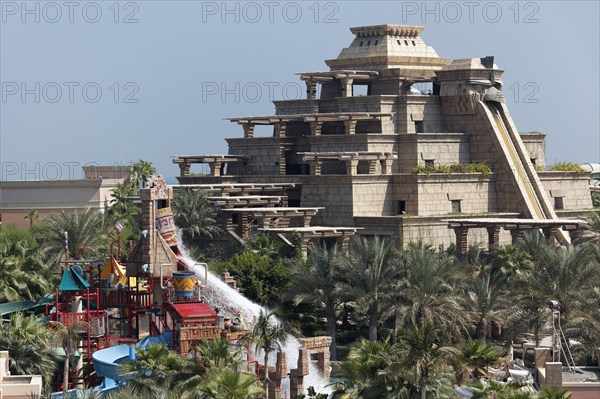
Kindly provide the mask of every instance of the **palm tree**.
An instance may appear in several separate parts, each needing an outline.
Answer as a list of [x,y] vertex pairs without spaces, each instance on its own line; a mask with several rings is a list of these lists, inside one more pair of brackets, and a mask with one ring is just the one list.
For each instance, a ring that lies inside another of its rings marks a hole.
[[261,310],[258,316],[257,321],[253,328],[243,340],[255,346],[255,351],[262,350],[264,355],[264,361],[265,373],[264,380],[265,398],[268,399],[268,381],[269,383],[268,360],[269,354],[274,350],[281,351],[282,347],[289,338],[291,333],[295,332],[292,327],[284,323],[271,320],[275,317],[273,312],[266,313],[265,311]]
[[175,223],[182,231],[185,239],[193,239],[197,237],[205,237],[212,238],[222,233],[222,229],[216,225],[216,221],[217,211],[215,205],[208,200],[206,192],[202,191],[196,191],[189,189],[177,191],[172,202],[173,211],[175,215]]
[[479,379],[480,377],[488,375],[488,367],[498,361],[501,353],[491,344],[484,341],[476,340],[469,340],[462,344],[460,348],[462,360],[467,366],[471,368],[471,373],[475,379]]
[[232,347],[229,342],[223,338],[224,339],[205,340],[199,341],[194,347],[194,356],[196,364],[207,370],[215,368],[236,367],[242,362],[241,350],[236,350],[232,351]]
[[298,261],[293,267],[290,272],[290,289],[289,293],[296,305],[303,303],[311,303],[316,305],[324,310],[327,322],[327,334],[332,337],[332,341],[330,349],[330,355],[333,361],[337,359],[336,331],[336,325],[337,321],[336,312],[343,303],[341,292],[335,290],[335,285],[340,276],[336,266],[339,255],[337,245],[330,250],[323,246],[321,247],[312,247],[309,252],[306,265]]
[[543,386],[538,395],[538,399],[569,399],[572,395],[567,389],[559,386]]
[[397,343],[392,350],[396,358],[395,363],[391,366],[391,370],[398,372],[409,370],[412,382],[418,389],[421,399],[426,399],[428,386],[431,384],[436,372],[442,370],[446,367],[450,367],[458,370],[463,366],[460,363],[460,351],[454,347],[444,345],[441,339],[442,335],[442,330],[429,323],[425,323],[421,328],[412,328],[406,329],[401,332]]
[[52,345],[51,332],[42,322],[41,318],[34,316],[25,317],[22,313],[16,313],[10,316],[10,323],[0,324],[0,350],[9,352],[10,356],[9,369],[12,375],[41,375],[45,389],[50,388],[56,365],[53,353],[51,349]]
[[517,277],[521,276],[531,268],[531,260],[528,254],[516,246],[512,245],[505,245],[501,246],[498,246],[492,249],[492,274],[499,274],[506,280],[511,280]]
[[51,321],[50,324],[54,329],[53,333],[55,342],[59,344],[63,347],[65,354],[63,368],[63,398],[67,398],[69,381],[69,367],[71,359],[73,358],[81,340],[81,334],[85,333],[89,334],[91,327],[89,323],[80,321],[75,321],[71,323],[65,324],[55,321]]
[[137,187],[144,179],[150,177],[156,173],[156,169],[151,162],[140,160],[131,166],[130,177],[135,183]]
[[461,285],[464,277],[456,263],[456,259],[443,251],[435,251],[431,246],[421,243],[410,243],[406,251],[403,255],[404,265],[402,272],[402,279],[396,283],[396,301],[393,305],[398,325],[406,327],[421,328],[427,323],[441,326],[448,335],[455,336],[460,336],[462,332],[467,332],[470,325],[469,315],[460,307],[463,299],[457,287]]
[[497,275],[484,274],[480,276],[472,276],[469,281],[464,299],[464,308],[472,312],[476,318],[476,327],[475,338],[483,339],[488,338],[490,322],[505,320],[505,313],[513,311],[507,300],[507,291],[504,290],[500,282],[501,278]]
[[351,298],[364,305],[367,310],[369,322],[369,340],[377,341],[377,329],[380,318],[383,312],[383,306],[392,293],[393,283],[398,276],[398,266],[389,241],[378,237],[373,238],[357,237],[351,243],[347,254],[339,258],[340,274],[344,278],[336,284],[336,291],[340,293],[344,292]]
[[206,399],[250,399],[259,397],[264,391],[257,385],[259,381],[255,374],[247,372],[242,372],[234,368],[227,367],[223,368],[216,368],[211,370],[208,375],[203,378],[203,382],[195,391],[186,390],[181,397],[184,399],[193,399],[197,398]]
[[393,361],[390,352],[392,348],[388,340],[372,342],[364,339],[353,344],[346,360],[341,363],[341,371],[340,375],[342,382],[342,388],[333,394],[333,398],[348,399],[354,398],[369,399],[380,399],[387,398],[390,391],[397,391],[402,388],[402,384],[392,387],[394,382],[399,374],[391,373],[388,369]]
[[189,360],[172,351],[164,344],[151,345],[145,350],[138,350],[136,353],[136,361],[127,360],[120,365],[119,372],[123,377],[135,377],[127,383],[140,391],[159,396],[175,387],[178,380],[188,376],[183,372],[189,367]]
[[0,242],[0,302],[7,302],[25,300],[36,300],[48,292],[51,287],[52,276],[51,272],[35,253],[35,245],[23,239],[13,240],[3,238]]
[[107,254],[110,240],[107,235],[107,231],[112,228],[113,221],[110,217],[90,208],[80,211],[75,211],[71,214],[61,213],[56,213],[52,214],[44,220],[44,224],[47,226],[48,230],[40,239],[40,249],[48,258],[51,263],[58,264],[64,260],[65,252],[65,232],[68,232],[68,247],[70,256],[75,259],[87,259],[101,256]]
[[131,222],[134,216],[139,213],[139,209],[133,202],[132,198],[138,196],[138,191],[136,186],[132,183],[118,183],[111,193],[112,193],[113,199],[109,202],[110,206],[110,213],[119,219],[124,219]]
[[30,229],[32,228],[34,221],[38,219],[39,217],[38,211],[34,209],[30,209],[32,210],[28,210],[26,216],[25,214],[24,219],[29,219]]

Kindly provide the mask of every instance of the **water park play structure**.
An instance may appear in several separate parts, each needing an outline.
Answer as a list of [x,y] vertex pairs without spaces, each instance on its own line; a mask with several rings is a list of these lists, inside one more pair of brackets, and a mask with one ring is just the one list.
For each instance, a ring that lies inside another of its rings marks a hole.
[[[208,272],[206,264],[196,263],[184,254],[178,242],[170,203],[173,197],[173,188],[166,185],[162,176],[151,176],[140,190],[142,236],[123,265],[113,258],[101,263],[70,260],[66,249],[61,282],[55,293],[38,301],[6,304],[0,309],[3,315],[26,310],[46,314],[49,321],[75,328],[81,337],[70,371],[68,389],[77,389],[92,385],[104,395],[119,389],[124,380],[119,374],[119,365],[126,359],[135,360],[136,350],[143,350],[152,343],[164,343],[182,355],[192,351],[195,343],[202,340],[227,339],[232,345],[243,346],[238,340],[247,333],[256,317],[263,308],[242,296],[238,291]],[[271,397],[281,397],[283,389],[285,396],[302,393],[306,382],[320,389],[328,383],[330,337],[318,337],[299,339],[291,337],[283,352],[274,354],[267,367],[252,359],[251,350],[247,349],[247,370],[260,375],[269,372]],[[63,391],[62,373],[56,375],[56,390]],[[65,233],[65,248],[68,248],[68,235]],[[63,393],[57,392],[52,397],[61,398]],[[312,363],[316,363],[314,372],[309,371]],[[288,371],[287,364],[298,366]]]

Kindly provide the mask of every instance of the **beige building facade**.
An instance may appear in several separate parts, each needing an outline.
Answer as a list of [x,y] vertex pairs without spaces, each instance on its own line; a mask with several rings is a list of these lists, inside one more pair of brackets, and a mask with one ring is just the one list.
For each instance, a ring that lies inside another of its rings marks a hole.
[[112,166],[83,167],[83,179],[71,180],[27,181],[8,181],[0,182],[0,218],[3,226],[11,225],[22,228],[29,227],[29,220],[24,218],[30,210],[36,210],[38,215],[37,221],[41,221],[51,213],[60,212],[71,212],[88,208],[92,208],[102,212],[108,209],[110,202],[113,198],[112,191],[117,185],[129,179],[129,167]]
[[[571,240],[565,229],[576,229],[568,220],[580,217],[592,207],[589,189],[589,174],[546,172],[544,134],[539,132],[518,132],[502,96],[502,71],[494,62],[494,57],[473,58],[453,60],[441,57],[420,36],[424,26],[378,25],[350,28],[355,38],[335,59],[325,61],[330,70],[297,74],[306,84],[306,99],[275,101],[274,115],[230,118],[243,129],[243,137],[226,139],[230,149],[227,155],[181,156],[173,161],[180,166],[179,183],[197,185],[267,183],[294,184],[294,188],[286,190],[287,206],[324,207],[312,219],[313,225],[358,227],[358,234],[390,236],[398,245],[415,239],[435,244],[464,244],[467,236],[472,243],[507,243],[519,236],[508,231],[515,223],[501,223],[516,218],[549,221],[548,233],[565,245]],[[484,224],[470,225],[449,223],[449,219],[467,219],[478,217],[499,220],[500,231],[483,228]],[[467,166],[481,163],[489,165],[491,173],[435,171],[452,165]],[[255,126],[272,125],[272,137],[254,137]],[[208,163],[211,175],[193,175],[193,163]],[[518,223],[516,230],[528,227]]]

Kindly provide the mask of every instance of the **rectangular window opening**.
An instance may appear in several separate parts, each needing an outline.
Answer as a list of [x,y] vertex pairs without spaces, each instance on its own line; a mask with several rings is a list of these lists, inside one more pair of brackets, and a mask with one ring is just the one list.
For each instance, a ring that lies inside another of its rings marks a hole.
[[432,169],[435,165],[435,161],[433,160],[424,160],[424,163],[426,167],[432,167]]
[[462,212],[461,207],[461,200],[451,200],[452,209],[452,213],[460,213]]
[[554,207],[556,210],[563,209],[564,209],[564,197],[555,197],[554,200]]
[[404,200],[398,200],[397,203],[396,210],[396,214],[398,215],[402,215],[406,213],[406,201]]
[[424,133],[424,126],[423,121],[415,121],[415,132],[418,133]]

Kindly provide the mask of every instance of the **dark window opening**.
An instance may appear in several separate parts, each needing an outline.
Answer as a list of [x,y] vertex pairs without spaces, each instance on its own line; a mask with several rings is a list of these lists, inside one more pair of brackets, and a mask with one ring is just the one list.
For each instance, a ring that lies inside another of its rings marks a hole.
[[162,209],[168,207],[168,200],[164,200],[162,199],[157,201],[157,209]]
[[406,40],[404,40],[405,45],[408,45],[408,41]]
[[406,212],[406,201],[404,200],[398,200],[396,206],[396,214],[398,215],[405,214]]
[[401,45],[401,41],[399,40],[397,40],[397,42],[400,46]]
[[301,205],[301,200],[299,199],[288,199],[288,206],[291,207],[300,207]]
[[367,44],[367,46],[370,46],[371,42],[372,41],[368,41]]
[[461,207],[461,200],[451,200],[452,210],[453,213],[460,213],[462,212]]
[[360,47],[362,47],[364,42],[362,40],[360,43]]
[[239,215],[237,214],[232,214],[231,216],[232,220],[232,224],[237,225],[239,222]]
[[376,40],[374,44],[376,47],[378,44],[378,40]]
[[530,160],[533,166],[536,166],[536,158],[530,158]]
[[558,210],[560,209],[564,209],[564,198],[562,197],[555,197],[554,200],[554,208]]
[[424,126],[423,121],[415,121],[415,132],[418,133],[424,133]]
[[416,44],[414,40],[412,42],[413,47],[414,46],[416,46]]
[[353,84],[352,87],[352,96],[366,96],[370,95],[370,84]]
[[431,167],[432,169],[435,165],[435,161],[433,160],[424,160],[424,163],[426,167]]

